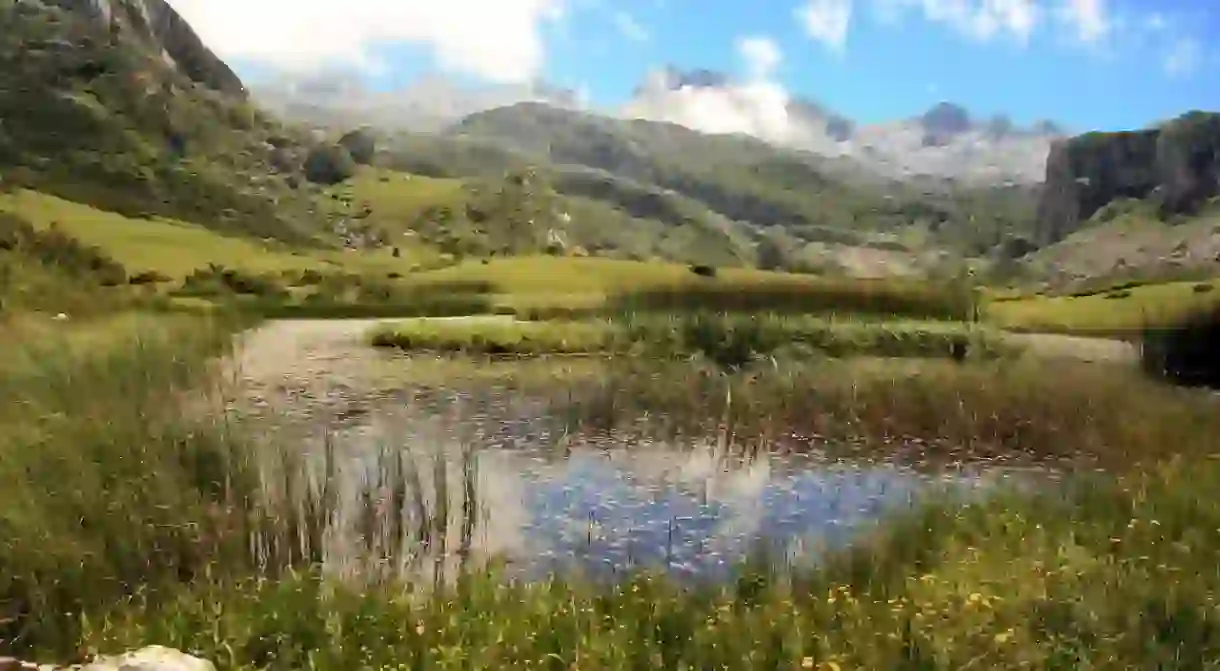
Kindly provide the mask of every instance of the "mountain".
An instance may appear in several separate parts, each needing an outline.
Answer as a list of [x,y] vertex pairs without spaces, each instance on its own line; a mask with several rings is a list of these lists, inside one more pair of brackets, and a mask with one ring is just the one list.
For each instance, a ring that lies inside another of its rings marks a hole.
[[404,89],[391,91],[375,91],[361,84],[358,78],[339,72],[320,72],[307,75],[282,74],[252,84],[252,90],[261,106],[286,118],[318,126],[344,128],[368,124],[384,130],[438,131],[470,114],[523,101],[537,101],[563,107],[577,107],[580,103],[575,92],[548,86],[541,82],[520,85],[458,86],[439,76],[424,76]]
[[1204,202],[1220,193],[1220,114],[1195,111],[1184,115],[1155,128],[1119,133],[1089,133],[1055,144],[1047,162],[1045,186],[1039,205],[1037,237],[1042,244],[1054,243],[1068,236],[1105,206],[1119,199],[1152,199],[1161,218],[1192,213]]
[[[607,117],[674,123],[705,134],[748,135],[782,148],[803,150],[829,158],[850,159],[866,171],[892,179],[953,179],[978,184],[1001,183],[1037,183],[1042,177],[1050,144],[1063,133],[1057,125],[1044,121],[1022,129],[1003,119],[976,120],[965,110],[949,103],[938,104],[920,117],[879,124],[863,125],[812,100],[791,97],[784,89],[765,81],[736,81],[724,73],[703,69],[685,71],[668,66],[649,73],[635,89],[632,98],[619,108],[596,110]],[[287,117],[325,126],[370,124],[388,129],[433,133],[472,114],[524,102],[538,102],[565,109],[583,109],[575,93],[537,83],[515,86],[460,87],[439,76],[429,76],[406,88],[388,92],[371,91],[335,73],[312,78],[274,78],[251,86],[258,101]]]
[[241,81],[227,65],[206,47],[188,23],[164,0],[44,0],[43,4],[59,8],[90,20],[109,31],[112,37],[123,39],[129,43],[135,42],[157,54],[193,81],[230,96],[245,97],[245,91]]
[[[899,180],[879,177],[848,158],[829,158],[810,152],[781,149],[748,135],[707,135],[677,124],[639,120],[627,121],[588,112],[561,109],[535,103],[522,103],[468,116],[443,134],[452,143],[470,147],[498,146],[560,169],[575,167],[599,171],[617,180],[651,186],[665,193],[678,193],[729,219],[756,227],[778,227],[799,239],[814,243],[828,236],[863,241],[922,230],[931,244],[973,254],[987,248],[1009,233],[1025,234],[1033,220],[1032,186],[976,187],[938,180]],[[562,192],[564,179],[558,178],[557,186]]]
[[313,239],[323,223],[313,216],[309,198],[298,190],[300,159],[308,149],[308,138],[272,119],[251,104],[241,80],[203,44],[182,18],[164,0],[57,0],[46,2],[0,0],[0,135],[0,180],[9,186],[24,186],[134,217],[165,216],[201,223],[216,229],[301,242]]

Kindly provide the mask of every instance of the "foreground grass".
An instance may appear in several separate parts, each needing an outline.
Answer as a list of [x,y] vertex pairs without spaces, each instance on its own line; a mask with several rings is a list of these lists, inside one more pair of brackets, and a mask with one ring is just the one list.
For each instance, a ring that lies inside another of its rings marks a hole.
[[[303,488],[291,469],[275,468],[277,497],[250,483],[248,445],[219,423],[200,423],[173,402],[207,378],[206,356],[223,350],[229,331],[219,322],[125,318],[55,334],[50,323],[7,335],[23,354],[0,361],[4,396],[24,401],[0,409],[0,633],[5,649],[45,661],[65,661],[81,649],[108,652],[156,642],[205,655],[223,668],[886,669],[1035,668],[1206,668],[1220,653],[1220,575],[1214,569],[1220,545],[1220,465],[1212,457],[1220,419],[1210,401],[1103,370],[1090,377],[1024,363],[917,367],[899,376],[892,364],[765,373],[761,369],[726,377],[679,365],[633,378],[617,377],[606,413],[626,416],[631,408],[663,408],[674,415],[724,418],[743,432],[766,428],[744,422],[756,416],[802,432],[801,416],[855,421],[875,444],[921,430],[1012,449],[1108,452],[1116,457],[1110,475],[1077,475],[1060,488],[1027,494],[1007,493],[964,507],[948,500],[894,521],[852,550],[831,556],[817,570],[780,574],[746,568],[728,585],[692,588],[646,574],[608,585],[569,578],[534,584],[506,582],[495,572],[474,572],[452,585],[349,582],[318,573],[320,522],[336,514],[325,479]],[[392,478],[372,486],[365,511],[389,526],[412,496],[406,480]],[[403,546],[382,545],[372,559],[392,562]]]
[[690,315],[678,316],[643,314],[611,319],[536,321],[519,321],[506,317],[436,320],[422,319],[381,324],[369,336],[372,345],[410,350],[502,355],[583,354],[614,354],[680,357],[699,354],[718,362],[738,367],[756,358],[780,352],[833,356],[950,357],[959,348],[975,357],[995,356],[1005,350],[1001,336],[987,329],[945,322],[872,321],[769,314],[747,315]]

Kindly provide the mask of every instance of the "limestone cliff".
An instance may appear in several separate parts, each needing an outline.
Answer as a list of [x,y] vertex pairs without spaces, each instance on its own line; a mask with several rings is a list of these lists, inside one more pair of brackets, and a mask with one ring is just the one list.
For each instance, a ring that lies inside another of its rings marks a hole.
[[1204,201],[1220,192],[1220,113],[1191,112],[1154,129],[1111,133],[1090,133],[1055,143],[1048,157],[1045,182],[1038,208],[1037,223],[1037,240],[1041,245],[1051,244],[1067,237],[1109,202],[1123,198],[1154,199],[1163,217],[1190,212]]

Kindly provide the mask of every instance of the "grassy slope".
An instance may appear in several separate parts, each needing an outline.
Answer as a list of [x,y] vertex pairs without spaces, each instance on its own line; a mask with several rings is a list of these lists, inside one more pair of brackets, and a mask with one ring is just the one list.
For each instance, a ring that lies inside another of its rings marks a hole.
[[[691,202],[671,204],[668,221],[637,215],[612,201],[572,194],[558,196],[555,208],[570,215],[571,221],[563,227],[570,247],[606,250],[619,256],[645,259],[656,257],[683,262],[698,262],[716,265],[741,265],[750,255],[750,242],[728,222]],[[484,176],[458,178],[432,177],[395,171],[364,168],[346,182],[325,190],[320,198],[321,208],[333,217],[348,217],[367,209],[368,215],[361,222],[387,232],[390,244],[411,248],[430,247],[436,233],[425,222],[430,209],[445,207],[458,215],[448,226],[449,232],[462,236],[470,225],[460,217],[467,204],[476,200],[469,190],[476,187],[488,188],[495,178]]]
[[1196,282],[1171,282],[1134,287],[1117,292],[1105,292],[1088,296],[1038,297],[992,302],[987,309],[989,318],[999,326],[1035,331],[1064,332],[1129,332],[1135,335],[1145,325],[1162,325],[1173,322],[1201,308],[1214,304],[1220,297],[1220,291],[1198,292]]
[[174,278],[181,278],[212,263],[255,272],[278,271],[292,269],[341,269],[353,272],[408,272],[413,262],[409,255],[396,260],[386,251],[356,253],[313,249],[294,250],[286,246],[245,237],[223,235],[198,225],[167,219],[135,219],[31,191],[19,190],[0,197],[0,210],[20,215],[41,229],[56,223],[64,231],[86,244],[98,246],[133,273],[155,270]]

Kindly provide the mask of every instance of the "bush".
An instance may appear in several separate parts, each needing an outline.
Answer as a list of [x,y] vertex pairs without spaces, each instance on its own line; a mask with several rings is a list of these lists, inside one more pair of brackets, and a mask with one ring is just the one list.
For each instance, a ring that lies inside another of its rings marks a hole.
[[172,281],[170,277],[157,271],[146,271],[136,274],[129,278],[128,283],[132,285],[144,285],[164,283]]
[[311,182],[319,184],[330,185],[341,183],[355,174],[356,164],[347,149],[338,145],[324,145],[311,150],[306,159],[304,165],[305,177]]
[[706,265],[695,264],[695,265],[690,266],[690,271],[694,274],[703,277],[712,278],[716,277],[717,273],[716,269],[714,267]]
[[127,275],[123,266],[96,247],[83,244],[53,226],[50,230],[40,231],[23,219],[11,214],[0,212],[0,250],[16,251],[37,261],[46,266],[56,267],[77,278],[89,278],[102,286],[116,286],[126,283]]
[[198,269],[184,279],[182,287],[178,293],[182,295],[201,296],[222,296],[228,294],[246,295],[264,297],[285,297],[288,292],[274,279],[268,276],[257,275],[215,264],[210,264],[207,268]]
[[1177,325],[1166,328],[1150,329],[1145,333],[1142,350],[1142,363],[1146,372],[1184,386],[1200,386],[1220,390],[1220,307],[1214,307],[1194,314]]
[[1199,283],[1201,284],[1196,284],[1192,287],[1192,291],[1197,294],[1208,293],[1212,292],[1214,289],[1214,285],[1207,283]]

